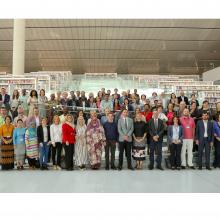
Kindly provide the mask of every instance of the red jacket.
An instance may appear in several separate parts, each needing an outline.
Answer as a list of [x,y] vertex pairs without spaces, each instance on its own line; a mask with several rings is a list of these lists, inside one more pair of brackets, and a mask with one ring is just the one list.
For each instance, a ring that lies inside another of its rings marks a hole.
[[142,112],[142,115],[144,115],[146,119],[146,123],[147,122],[152,118],[153,113],[152,112],[148,112],[146,115],[146,112]]
[[73,128],[69,125],[65,123],[62,125],[62,141],[64,144],[68,141],[70,144],[74,144],[75,142],[75,129]]

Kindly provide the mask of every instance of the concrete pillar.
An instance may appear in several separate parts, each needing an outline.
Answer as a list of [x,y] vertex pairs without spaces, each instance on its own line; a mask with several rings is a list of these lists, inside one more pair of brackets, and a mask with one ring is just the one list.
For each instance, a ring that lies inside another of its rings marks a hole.
[[14,76],[23,75],[25,70],[24,71],[25,63],[25,19],[14,19],[14,23],[13,40],[13,55],[12,72]]

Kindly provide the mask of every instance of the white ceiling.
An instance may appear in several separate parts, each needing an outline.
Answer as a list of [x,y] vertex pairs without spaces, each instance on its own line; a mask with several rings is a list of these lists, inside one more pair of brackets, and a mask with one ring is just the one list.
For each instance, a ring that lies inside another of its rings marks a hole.
[[[220,66],[220,20],[171,20],[157,19],[155,20],[143,19],[74,19],[30,19],[26,21],[26,45],[25,70],[26,72],[42,70],[70,70],[74,73],[95,72],[105,72],[155,74],[161,73],[199,74],[211,68]],[[13,30],[13,20],[0,20],[0,71],[6,71],[11,72],[12,66]]]

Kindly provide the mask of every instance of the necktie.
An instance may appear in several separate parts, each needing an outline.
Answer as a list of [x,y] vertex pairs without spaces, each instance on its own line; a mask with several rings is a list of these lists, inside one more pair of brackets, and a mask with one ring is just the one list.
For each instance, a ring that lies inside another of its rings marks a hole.
[[158,121],[155,119],[154,123],[156,131],[158,128]]
[[125,127],[127,130],[127,121],[125,117]]

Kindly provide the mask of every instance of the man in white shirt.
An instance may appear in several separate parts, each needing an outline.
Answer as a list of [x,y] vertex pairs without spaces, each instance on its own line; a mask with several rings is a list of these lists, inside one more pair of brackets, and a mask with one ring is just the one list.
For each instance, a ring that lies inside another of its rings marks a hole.
[[20,106],[22,105],[18,106],[18,111],[17,109],[18,113],[18,116],[14,118],[14,126],[17,127],[17,120],[20,119],[23,121],[24,125],[24,127],[28,127],[26,126],[27,116],[24,115],[24,110],[22,106]]
[[164,121],[162,122],[167,122],[168,120],[167,116],[163,113],[163,106],[158,106],[157,110],[158,108],[158,118],[162,120]]
[[107,108],[111,111],[113,111],[113,103],[110,99],[109,101],[109,96],[110,95],[106,94],[105,93],[104,100],[101,101],[101,109],[103,113],[106,108]]
[[27,124],[26,122],[27,127],[29,127],[29,123],[33,121],[35,122],[37,128],[41,123],[41,118],[39,114],[39,110],[38,107],[35,107],[34,110],[34,115],[27,118]]

